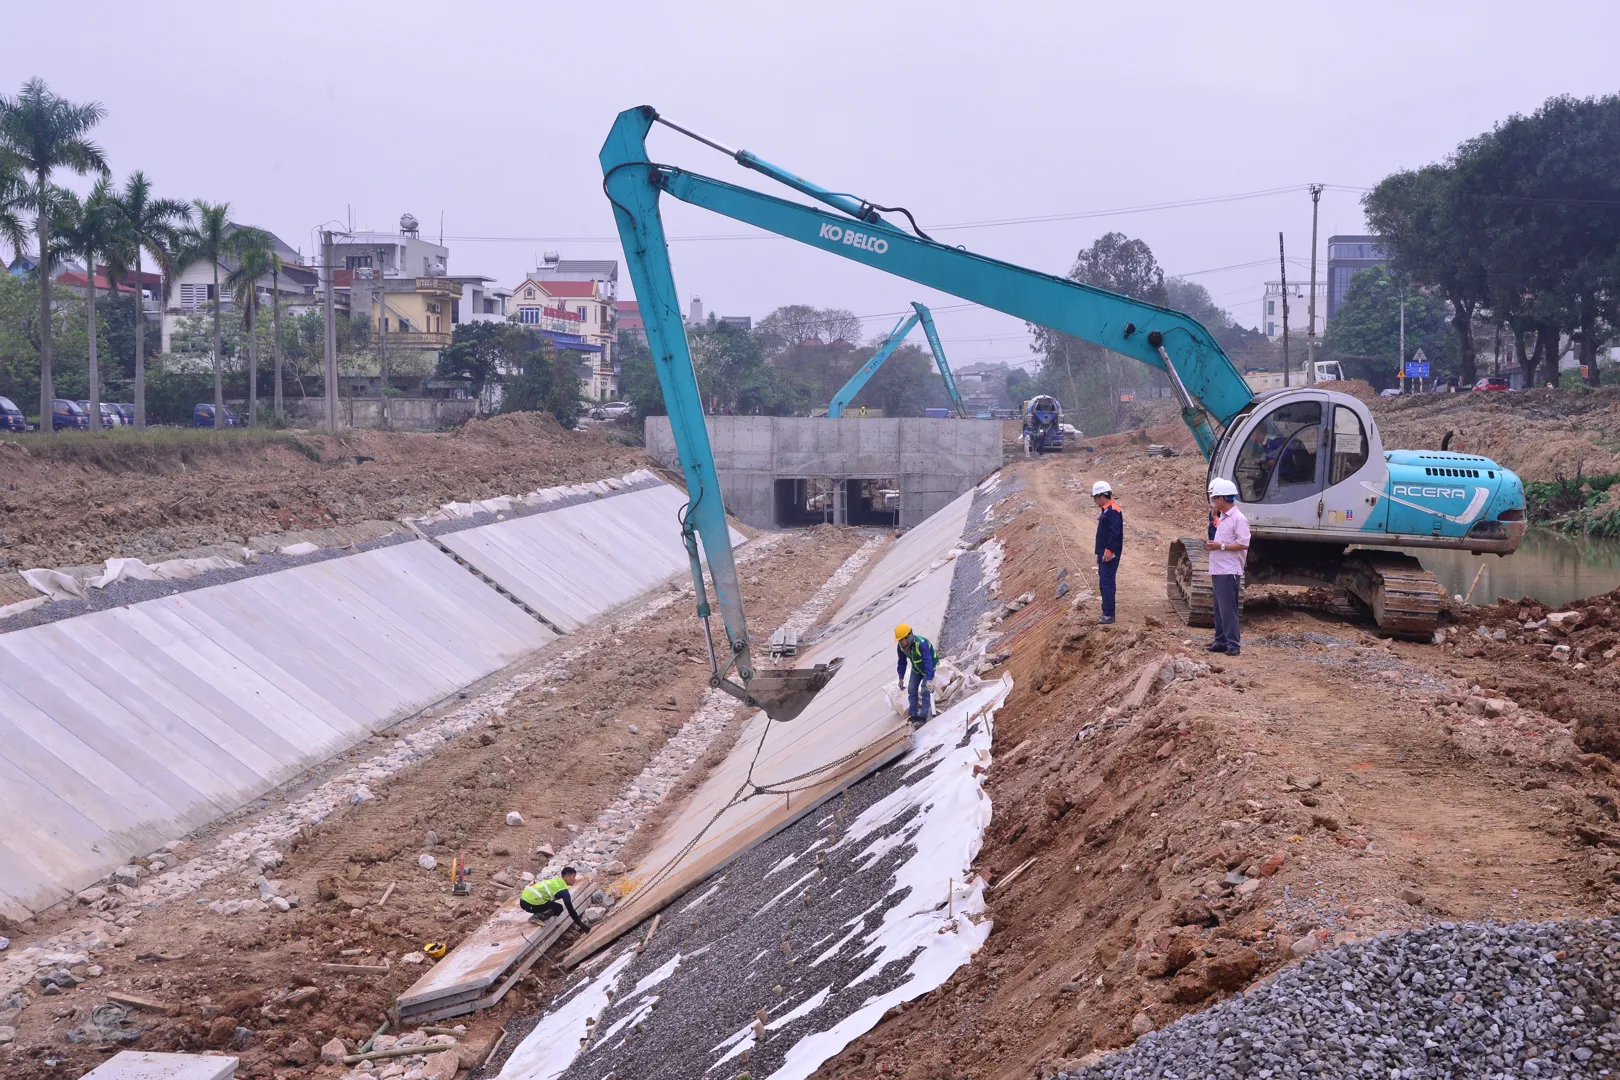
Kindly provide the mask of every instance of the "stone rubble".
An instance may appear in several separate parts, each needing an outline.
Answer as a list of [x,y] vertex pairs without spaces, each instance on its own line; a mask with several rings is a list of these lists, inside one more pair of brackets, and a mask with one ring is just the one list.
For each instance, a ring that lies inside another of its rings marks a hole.
[[1609,1075],[1620,1053],[1615,984],[1620,978],[1620,925],[1610,919],[1540,924],[1439,924],[1430,928],[1381,936],[1325,952],[1317,945],[1294,953],[1309,958],[1246,993],[1139,1038],[1133,1046],[1076,1069],[1058,1068],[1058,1080],[1116,1080],[1176,1076],[1335,1077],[1362,1076],[1406,1080],[1422,1077],[1555,1078]]

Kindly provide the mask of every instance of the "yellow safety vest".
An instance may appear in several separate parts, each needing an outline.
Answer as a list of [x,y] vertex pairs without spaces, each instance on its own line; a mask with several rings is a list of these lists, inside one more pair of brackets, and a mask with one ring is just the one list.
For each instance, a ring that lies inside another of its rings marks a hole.
[[525,887],[520,898],[532,904],[542,904],[550,902],[559,894],[570,888],[560,875],[549,879],[538,880]]

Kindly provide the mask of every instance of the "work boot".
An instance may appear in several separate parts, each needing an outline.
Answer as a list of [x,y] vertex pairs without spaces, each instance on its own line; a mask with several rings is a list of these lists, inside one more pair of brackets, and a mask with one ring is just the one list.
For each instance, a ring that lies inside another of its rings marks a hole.
[[1101,625],[1107,625],[1114,624],[1116,621],[1115,617],[1111,616],[1100,616],[1097,622]]
[[1218,643],[1214,643],[1206,647],[1206,651],[1213,653],[1224,653],[1228,651],[1228,647],[1223,644]]
[[1226,655],[1235,657],[1240,655],[1241,649],[1237,646],[1232,646],[1225,650]]

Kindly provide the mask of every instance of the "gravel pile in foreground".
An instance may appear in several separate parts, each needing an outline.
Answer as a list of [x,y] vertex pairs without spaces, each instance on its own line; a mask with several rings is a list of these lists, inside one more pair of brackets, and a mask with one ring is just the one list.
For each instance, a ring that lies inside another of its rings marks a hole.
[[1130,1078],[1252,1077],[1498,1078],[1614,1076],[1620,1060],[1620,1029],[1614,1013],[1620,988],[1620,941],[1615,920],[1594,920],[1541,924],[1441,924],[1431,928],[1384,936],[1316,955],[1251,992],[1180,1021],[1091,1067],[1057,1074],[1065,1080],[1123,1080]]

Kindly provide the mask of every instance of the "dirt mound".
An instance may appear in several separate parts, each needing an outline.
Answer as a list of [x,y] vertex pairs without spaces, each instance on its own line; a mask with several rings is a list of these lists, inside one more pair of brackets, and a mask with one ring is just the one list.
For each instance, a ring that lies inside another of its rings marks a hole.
[[1575,738],[1582,750],[1620,760],[1620,625],[1620,589],[1581,600],[1557,612],[1529,598],[1476,608],[1452,608],[1462,634],[1455,648],[1469,658],[1489,660],[1492,671],[1481,676],[1480,685],[1495,690],[1523,706],[1532,707],[1556,719],[1575,725]]
[[1519,392],[1432,394],[1376,399],[1375,410],[1386,449],[1438,449],[1447,431],[1455,431],[1449,449],[1488,456],[1519,473],[1524,480],[1552,480],[1558,476],[1597,475],[1620,473],[1620,387],[1605,387],[1594,390],[1535,390]]
[[295,529],[339,526],[424,512],[446,501],[484,498],[619,474],[644,465],[644,454],[596,432],[564,430],[547,414],[511,414],[473,422],[454,433],[391,433],[353,429],[337,437],[306,431],[195,431],[188,429],[119,430],[103,436],[24,437],[0,440],[0,571],[93,563],[109,557],[158,555],[204,545],[242,542],[249,536]]
[[1362,401],[1371,403],[1378,399],[1378,392],[1366,380],[1352,379],[1335,380],[1331,385],[1331,389],[1351,395]]

